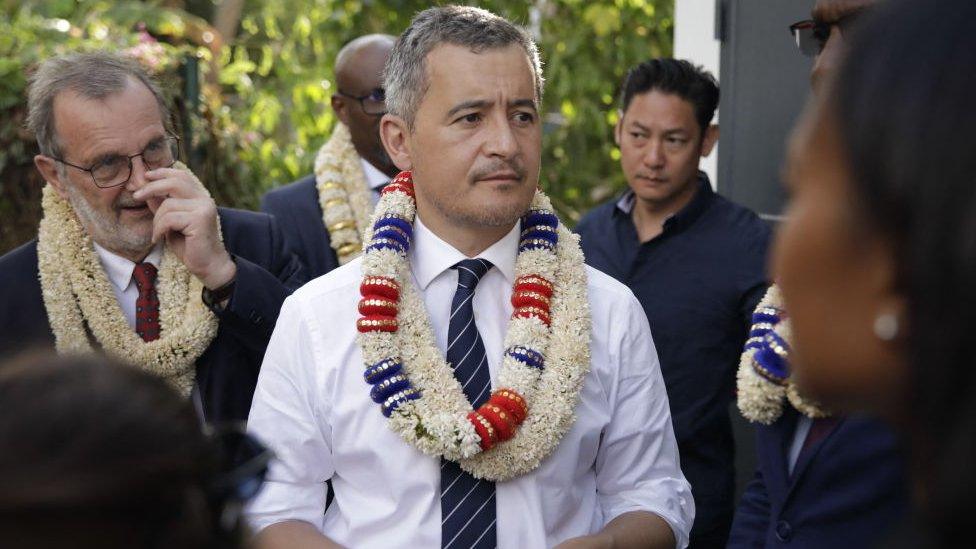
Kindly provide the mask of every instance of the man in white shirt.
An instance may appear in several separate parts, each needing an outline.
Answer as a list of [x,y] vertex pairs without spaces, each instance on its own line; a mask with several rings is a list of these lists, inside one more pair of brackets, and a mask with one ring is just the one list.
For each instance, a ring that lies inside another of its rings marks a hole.
[[[249,420],[249,430],[276,452],[264,489],[248,510],[263,547],[685,547],[695,511],[690,489],[681,472],[667,399],[646,317],[631,291],[611,278],[583,265],[576,238],[557,223],[545,196],[536,192],[540,165],[542,76],[535,43],[516,26],[480,8],[448,6],[421,11],[398,41],[384,72],[389,112],[380,125],[385,147],[402,172],[383,192],[365,255],[305,286],[285,303],[264,362]],[[326,481],[330,481],[335,500],[326,508]]]
[[299,258],[303,261],[310,278],[315,278],[358,256],[362,250],[362,237],[381,190],[398,171],[383,147],[379,134],[379,122],[386,110],[382,71],[395,42],[393,35],[370,34],[356,38],[344,46],[337,55],[334,69],[336,89],[331,98],[331,105],[338,119],[331,137],[317,152],[313,173],[299,180],[268,192],[262,199],[261,210],[275,216]]

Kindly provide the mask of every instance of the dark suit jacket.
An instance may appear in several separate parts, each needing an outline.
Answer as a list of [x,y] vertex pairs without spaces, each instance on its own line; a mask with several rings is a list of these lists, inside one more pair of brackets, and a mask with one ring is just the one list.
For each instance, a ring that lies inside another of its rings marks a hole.
[[733,523],[728,548],[786,548],[835,549],[874,547],[883,542],[908,512],[909,494],[904,460],[896,437],[887,426],[876,420],[856,417],[845,418],[822,440],[801,455],[791,478],[788,474],[788,454],[799,415],[791,406],[772,426],[757,426],[758,468],[739,505]]
[[314,175],[310,175],[302,179],[268,192],[261,198],[261,211],[274,215],[288,242],[294,247],[293,251],[304,264],[308,278],[312,279],[322,275],[339,266],[338,258],[330,243],[330,237],[322,218],[323,214],[319,201],[319,196]]
[[[298,259],[288,251],[273,218],[259,213],[220,208],[219,213],[224,243],[237,265],[236,283],[232,297],[224,310],[218,313],[219,329],[213,341],[197,361],[197,388],[201,397],[206,420],[212,422],[246,421],[260,366],[283,300],[305,281],[305,273]],[[54,339],[42,298],[38,272],[37,243],[35,239],[0,257],[0,356],[5,357],[27,348],[54,348]]]

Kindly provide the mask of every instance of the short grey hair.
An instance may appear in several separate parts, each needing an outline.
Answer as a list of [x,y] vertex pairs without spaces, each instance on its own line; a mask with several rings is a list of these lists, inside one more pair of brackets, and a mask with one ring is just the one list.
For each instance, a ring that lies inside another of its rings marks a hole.
[[410,25],[397,40],[384,71],[384,87],[386,95],[386,105],[389,112],[404,119],[412,130],[416,113],[429,85],[426,69],[426,57],[435,47],[444,43],[468,48],[475,53],[480,53],[484,50],[502,48],[513,44],[518,45],[526,52],[534,72],[536,100],[541,101],[544,84],[540,58],[536,44],[527,32],[501,17],[481,8],[451,5],[426,9],[415,16]]
[[28,94],[28,106],[27,127],[35,136],[42,154],[49,156],[62,156],[54,118],[54,100],[62,92],[71,91],[86,99],[101,100],[123,91],[131,78],[145,85],[156,98],[164,126],[169,128],[169,111],[159,87],[137,62],[117,54],[102,51],[61,55],[44,61],[30,78]]

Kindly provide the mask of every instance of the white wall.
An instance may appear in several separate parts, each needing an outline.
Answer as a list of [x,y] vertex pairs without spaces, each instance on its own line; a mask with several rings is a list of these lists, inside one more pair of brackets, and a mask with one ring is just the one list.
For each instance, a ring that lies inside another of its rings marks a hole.
[[[715,39],[714,25],[716,0],[675,0],[674,56],[679,59],[688,59],[696,64],[701,65],[720,80],[720,42]],[[718,187],[717,171],[718,147],[715,147],[710,155],[702,161],[701,167],[709,176],[714,187]],[[716,113],[716,123],[719,118]]]

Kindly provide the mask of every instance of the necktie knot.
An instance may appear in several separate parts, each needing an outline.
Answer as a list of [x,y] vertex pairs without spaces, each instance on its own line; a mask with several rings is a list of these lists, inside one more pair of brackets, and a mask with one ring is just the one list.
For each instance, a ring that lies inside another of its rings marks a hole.
[[140,291],[145,291],[154,288],[157,277],[157,268],[151,263],[146,262],[136,263],[133,272],[133,278]]
[[466,259],[459,262],[452,267],[458,271],[458,285],[463,288],[469,291],[473,291],[480,280],[492,267],[492,263],[483,259],[477,258],[475,259]]

